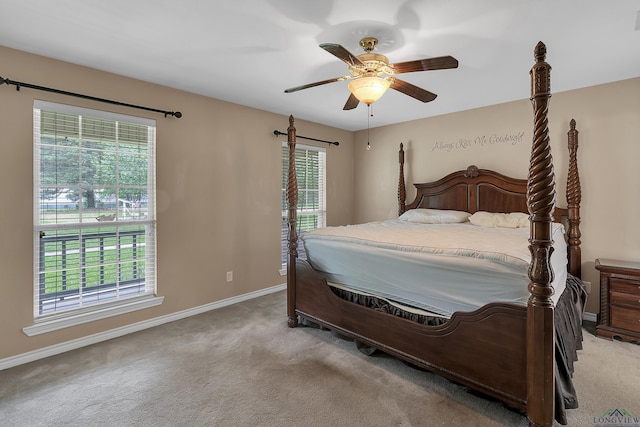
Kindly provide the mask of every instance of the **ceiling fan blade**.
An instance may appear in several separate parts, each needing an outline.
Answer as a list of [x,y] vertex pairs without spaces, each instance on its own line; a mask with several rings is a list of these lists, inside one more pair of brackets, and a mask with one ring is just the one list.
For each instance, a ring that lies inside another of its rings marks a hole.
[[343,110],[351,110],[357,107],[360,101],[352,94],[351,93],[348,99],[343,108]]
[[420,71],[457,68],[458,66],[458,61],[451,56],[443,56],[441,57],[432,58],[403,62],[401,63],[391,64],[391,66],[395,71],[396,74]]
[[390,88],[398,91],[414,98],[425,103],[432,101],[437,97],[437,95],[424,89],[418,87],[405,81],[395,78],[393,83],[390,86]]
[[321,48],[332,54],[350,66],[353,65],[363,65],[359,58],[351,53],[349,51],[339,44],[326,43],[324,44],[320,44]]
[[346,80],[347,79],[351,77],[347,76],[341,76],[343,77],[339,77],[321,81],[316,82],[303,85],[287,89],[283,92],[288,93],[295,92],[301,90],[330,83]]

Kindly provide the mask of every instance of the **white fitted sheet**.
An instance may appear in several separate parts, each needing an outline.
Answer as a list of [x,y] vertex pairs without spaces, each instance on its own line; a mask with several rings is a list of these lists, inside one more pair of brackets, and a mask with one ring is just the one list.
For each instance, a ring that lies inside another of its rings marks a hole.
[[[325,276],[327,280],[357,291],[380,296],[387,299],[449,317],[455,311],[472,311],[490,302],[510,302],[525,305],[528,299],[529,233],[529,228],[490,228],[475,226],[470,223],[448,224],[421,224],[396,219],[356,225],[322,228],[304,234],[302,238],[309,261],[314,268]],[[554,250],[551,261],[555,274],[553,285],[555,289],[554,303],[564,290],[566,279],[566,248],[563,225],[555,223],[553,227]]]

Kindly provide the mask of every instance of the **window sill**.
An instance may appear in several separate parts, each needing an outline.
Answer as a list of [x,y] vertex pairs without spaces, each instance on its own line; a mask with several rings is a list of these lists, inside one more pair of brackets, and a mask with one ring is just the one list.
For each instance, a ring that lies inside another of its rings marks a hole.
[[33,336],[58,330],[90,322],[152,307],[162,304],[164,297],[150,296],[144,296],[120,301],[114,304],[110,304],[102,307],[96,306],[82,312],[71,312],[63,315],[44,318],[35,322],[34,325],[23,328],[23,332],[28,336]]

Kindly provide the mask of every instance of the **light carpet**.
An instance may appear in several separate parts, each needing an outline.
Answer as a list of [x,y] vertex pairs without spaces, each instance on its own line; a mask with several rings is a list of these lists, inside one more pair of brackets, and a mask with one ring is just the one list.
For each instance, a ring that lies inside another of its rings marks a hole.
[[[9,369],[0,372],[0,426],[304,426],[528,426],[526,418],[497,402],[467,392],[465,388],[433,374],[416,369],[388,355],[365,356],[350,342],[318,329],[302,327],[291,329],[286,326],[286,297],[283,291]],[[568,412],[570,426],[593,426],[597,418],[612,408],[624,409],[630,414],[640,416],[640,346],[597,338],[585,329],[584,349],[580,351],[574,379],[581,407]]]

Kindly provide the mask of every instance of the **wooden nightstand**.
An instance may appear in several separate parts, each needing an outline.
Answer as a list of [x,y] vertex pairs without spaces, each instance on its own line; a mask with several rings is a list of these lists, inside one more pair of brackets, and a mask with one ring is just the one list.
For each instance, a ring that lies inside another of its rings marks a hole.
[[640,343],[640,263],[607,259],[596,259],[595,268],[600,271],[600,311],[596,328],[596,335],[608,339],[618,338],[624,341]]

